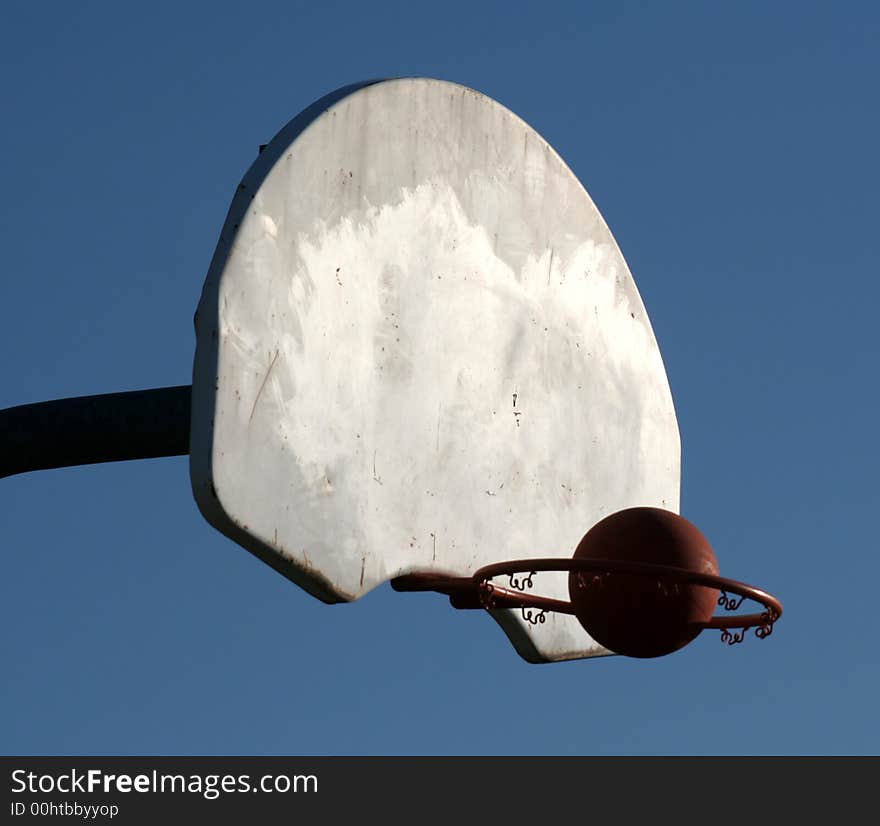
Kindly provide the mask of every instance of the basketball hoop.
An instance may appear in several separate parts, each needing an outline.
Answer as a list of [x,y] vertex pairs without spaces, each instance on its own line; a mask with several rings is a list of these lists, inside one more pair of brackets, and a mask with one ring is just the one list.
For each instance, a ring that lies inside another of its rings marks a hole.
[[[700,630],[720,629],[722,642],[732,645],[743,641],[749,629],[754,628],[756,637],[763,639],[771,634],[775,623],[782,615],[783,607],[779,600],[764,590],[732,579],[664,565],[618,560],[598,560],[586,558],[536,558],[495,563],[480,568],[470,577],[450,577],[429,573],[416,573],[392,579],[392,587],[398,591],[435,591],[449,596],[451,605],[458,609],[483,609],[487,610],[520,609],[524,620],[532,624],[544,624],[548,612],[576,614],[571,602],[528,593],[533,586],[533,575],[542,571],[574,572],[578,587],[588,591],[611,574],[653,579],[659,589],[674,589],[680,585],[701,586],[719,591],[717,604],[727,611],[735,611],[748,599],[761,605],[764,610],[760,612],[727,616],[713,616],[709,621],[695,624]],[[500,585],[490,580],[504,576],[508,577],[508,585]]]

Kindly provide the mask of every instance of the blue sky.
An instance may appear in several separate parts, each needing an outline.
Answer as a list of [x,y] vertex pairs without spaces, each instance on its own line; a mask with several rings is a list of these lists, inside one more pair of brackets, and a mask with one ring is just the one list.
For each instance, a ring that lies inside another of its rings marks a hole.
[[383,76],[424,75],[460,82],[498,99],[542,133],[582,180],[614,232],[636,280],[664,355],[682,434],[682,510],[713,542],[723,573],[778,593],[787,611],[771,638],[728,648],[710,631],[678,654],[650,662],[615,658],[542,666],[521,662],[491,619],[450,609],[443,597],[377,590],[355,604],[330,607],[319,603],[206,525],[192,499],[184,457],[49,471],[2,479],[3,574],[0,580],[0,750],[5,753],[266,754],[856,754],[878,752],[877,547],[877,228],[880,11],[871,3],[276,3],[254,4],[7,3],[0,38],[0,169],[5,193],[0,203],[0,342],[5,364],[0,407],[58,397],[190,383],[194,343],[192,315],[231,195],[259,146],[311,101],[346,83]]

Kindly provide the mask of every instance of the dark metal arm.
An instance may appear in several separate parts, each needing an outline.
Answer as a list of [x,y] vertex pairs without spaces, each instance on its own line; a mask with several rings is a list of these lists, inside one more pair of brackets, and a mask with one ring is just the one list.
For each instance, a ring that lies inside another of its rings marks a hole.
[[86,464],[189,454],[191,385],[162,388],[55,400],[0,410],[0,477],[36,470]]

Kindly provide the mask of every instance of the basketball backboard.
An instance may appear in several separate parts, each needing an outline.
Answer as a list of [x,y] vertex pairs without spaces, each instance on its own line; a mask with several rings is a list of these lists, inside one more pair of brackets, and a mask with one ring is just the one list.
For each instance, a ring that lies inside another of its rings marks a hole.
[[[638,505],[679,511],[680,440],[665,368],[645,309],[623,256],[595,205],[572,171],[536,131],[496,101],[462,86],[430,79],[399,79],[346,87],[320,100],[291,121],[262,151],[237,188],[197,308],[190,444],[192,487],[208,522],[325,602],[352,601],[392,578],[418,571],[467,576],[479,567],[504,559],[571,555],[584,533],[607,514]],[[520,654],[532,663],[605,655],[572,615],[550,613],[536,624],[518,609],[492,612]],[[533,575],[543,594],[567,598],[568,574],[550,570]]]

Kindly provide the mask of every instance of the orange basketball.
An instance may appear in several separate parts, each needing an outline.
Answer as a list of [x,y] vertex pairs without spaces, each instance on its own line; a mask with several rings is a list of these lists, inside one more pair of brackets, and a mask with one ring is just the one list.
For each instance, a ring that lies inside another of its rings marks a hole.
[[[694,639],[702,629],[701,624],[711,619],[718,599],[718,589],[678,582],[655,575],[572,571],[569,576],[569,590],[572,606],[579,621],[592,638],[610,650],[627,656],[645,658],[661,656],[678,650]],[[688,520],[670,511],[647,507],[624,509],[603,519],[587,532],[575,550],[574,559],[627,561],[670,566],[718,576],[717,559],[706,537]]]

